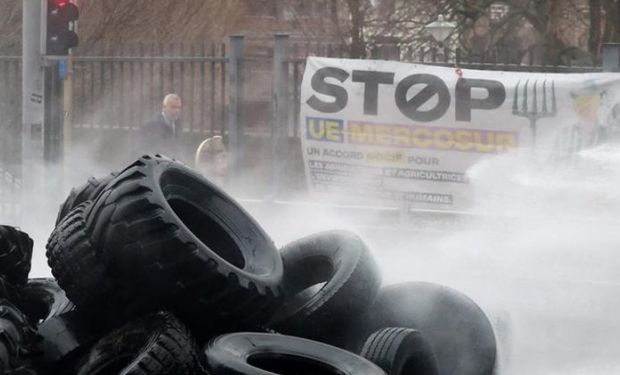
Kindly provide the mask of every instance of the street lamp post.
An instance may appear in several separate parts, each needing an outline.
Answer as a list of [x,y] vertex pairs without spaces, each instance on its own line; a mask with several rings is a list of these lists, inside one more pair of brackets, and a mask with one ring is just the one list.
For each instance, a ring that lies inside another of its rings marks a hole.
[[[436,21],[430,23],[425,26],[425,30],[430,33],[433,38],[438,44],[440,48],[444,47],[444,42],[456,27],[455,23],[445,20],[443,15],[439,15]],[[446,58],[447,56],[447,51],[448,50],[444,51]]]

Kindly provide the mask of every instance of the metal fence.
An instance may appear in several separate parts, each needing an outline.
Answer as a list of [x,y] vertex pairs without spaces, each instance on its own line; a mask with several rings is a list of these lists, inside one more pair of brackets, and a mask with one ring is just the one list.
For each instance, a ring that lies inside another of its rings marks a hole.
[[74,128],[120,129],[128,130],[138,128],[141,124],[153,119],[161,109],[161,100],[166,93],[176,92],[184,99],[185,109],[182,127],[184,133],[198,133],[208,135],[224,132],[226,122],[226,66],[227,62],[225,45],[139,45],[123,48],[124,54],[120,56],[107,56],[104,49],[90,49],[88,56],[77,51],[73,58],[73,109],[72,120]]
[[12,215],[17,208],[18,196],[21,186],[20,176],[21,172],[21,59],[17,57],[0,57],[0,213]]
[[[256,195],[277,194],[277,185],[304,189],[299,129],[300,89],[307,56],[348,57],[348,51],[341,45],[314,43],[292,43],[286,35],[278,34],[273,42],[243,46],[243,37],[231,37],[229,43],[216,45],[162,44],[155,45],[137,44],[114,49],[123,53],[112,55],[105,47],[83,46],[76,50],[69,71],[71,79],[71,108],[66,108],[74,145],[86,144],[102,164],[115,169],[126,157],[131,146],[126,143],[133,131],[159,113],[163,96],[171,91],[180,94],[184,103],[181,139],[188,156],[204,138],[223,133],[231,143],[232,151],[239,155],[239,164],[253,181],[259,181]],[[13,192],[19,178],[21,150],[21,66],[19,57],[0,57],[0,167],[4,177],[0,181],[11,181]],[[457,52],[422,49],[405,57],[393,45],[373,51],[373,58],[405,59],[410,62],[475,69],[515,71],[560,72],[582,72],[601,71],[601,67],[561,66],[541,66],[529,64],[503,64],[496,61],[464,61]]]
[[[105,49],[89,48],[88,54],[81,54],[78,48],[73,59],[73,101],[72,120],[74,128],[131,130],[150,120],[159,112],[163,95],[170,92],[177,92],[184,100],[183,133],[208,136],[228,133],[229,74],[228,67],[230,58],[226,45],[148,45],[140,44],[118,48],[124,53],[119,56],[107,56]],[[241,133],[266,135],[272,132],[273,50],[265,47],[266,53],[259,54],[247,49],[240,59],[242,80],[241,97],[236,99],[242,108],[242,114],[238,120]],[[330,44],[293,43],[285,47],[287,64],[290,125],[288,135],[297,139],[299,131],[295,125],[298,121],[300,88],[306,57],[310,55],[334,57],[345,57],[349,54],[345,46]],[[410,62],[475,69],[492,70],[546,72],[584,72],[601,71],[601,67],[565,66],[550,66],[462,60],[459,52],[440,54],[438,49],[426,48],[411,56]],[[392,49],[378,49],[377,57],[381,57],[381,51],[386,50],[393,54]]]

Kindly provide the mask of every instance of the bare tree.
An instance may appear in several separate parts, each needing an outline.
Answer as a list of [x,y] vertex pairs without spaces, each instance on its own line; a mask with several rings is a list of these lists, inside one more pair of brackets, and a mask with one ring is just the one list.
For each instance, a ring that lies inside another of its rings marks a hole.
[[22,16],[21,7],[21,1],[7,0],[0,0],[0,35],[3,35],[0,39],[0,55],[18,55],[21,50],[21,20]]
[[114,1],[80,0],[80,32],[81,43],[87,45],[97,44],[104,41],[112,45],[133,42],[159,42],[157,43],[219,41],[239,26],[242,17],[246,12],[246,2],[239,0],[181,0],[177,1],[159,0],[118,0]]
[[592,57],[594,61],[599,61],[599,56],[603,33],[603,7],[602,0],[589,0],[589,6],[590,22],[588,44],[588,50]]
[[366,48],[364,34],[365,16],[368,9],[366,2],[363,0],[346,0],[346,3],[351,16],[351,20],[350,33],[351,37],[350,56],[353,58],[362,58],[366,57]]

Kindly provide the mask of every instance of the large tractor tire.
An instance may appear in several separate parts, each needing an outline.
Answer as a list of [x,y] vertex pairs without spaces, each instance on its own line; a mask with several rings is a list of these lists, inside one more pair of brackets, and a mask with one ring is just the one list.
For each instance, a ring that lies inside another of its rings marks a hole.
[[175,317],[170,313],[162,311],[145,316],[128,323],[101,338],[69,368],[65,368],[66,373],[81,375],[102,375],[115,374],[138,375],[163,375],[174,374],[195,375],[204,374],[202,356],[199,352],[195,341],[186,327]]
[[[83,312],[99,324],[108,322],[112,325],[124,321],[135,313],[139,315],[141,306],[137,306],[141,301],[140,296],[130,284],[123,284],[121,279],[115,277],[106,266],[97,251],[90,241],[86,229],[86,221],[85,216],[92,204],[89,200],[79,205],[64,218],[51,234],[47,247],[48,264],[60,287],[66,292],[66,296]],[[123,309],[118,308],[123,305]]]
[[73,209],[82,203],[96,198],[97,196],[105,187],[118,173],[112,173],[104,177],[98,178],[94,177],[90,177],[84,185],[72,189],[66,199],[60,206],[56,221],[56,225],[58,225],[62,219],[68,215]]
[[[52,269],[67,294],[82,310],[98,306],[100,311],[112,312],[114,305],[123,305],[127,311],[144,312],[157,308],[168,308],[191,325],[209,330],[221,330],[230,324],[236,327],[262,324],[281,297],[282,260],[272,241],[251,216],[223,191],[181,163],[158,155],[146,155],[133,163],[107,184],[96,200],[78,215],[69,215],[59,226],[68,228],[55,231],[47,247]],[[72,254],[62,261],[63,253]]]

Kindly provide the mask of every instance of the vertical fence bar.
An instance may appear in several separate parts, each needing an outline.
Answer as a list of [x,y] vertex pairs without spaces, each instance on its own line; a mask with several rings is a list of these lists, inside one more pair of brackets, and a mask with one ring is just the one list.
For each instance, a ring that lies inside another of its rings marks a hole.
[[113,124],[115,126],[121,126],[122,122],[122,111],[120,107],[120,103],[122,103],[122,86],[123,85],[119,86],[119,80],[122,84],[122,62],[118,61],[114,61],[112,64],[112,71],[113,75],[112,82],[113,87],[112,102],[112,110],[115,115],[115,120]]
[[[294,133],[294,137],[297,138],[299,137],[299,127],[300,95],[300,65],[302,64],[295,60],[291,62],[293,66],[293,103]],[[293,57],[296,59],[298,56],[298,45],[295,43],[293,51]]]
[[[178,67],[179,71],[179,77],[180,81],[178,85],[178,92],[181,97],[185,99],[185,83],[184,85],[185,77],[186,68],[185,70],[186,63],[185,60],[175,63]],[[179,47],[180,51],[179,56],[185,56],[186,50],[186,43],[181,43]],[[185,124],[181,124],[181,132],[185,128]],[[187,113],[187,111],[184,112]]]
[[[144,61],[138,62],[139,76],[138,78],[139,82],[139,90],[140,88],[138,103],[139,103],[138,120],[137,124],[132,124],[136,127],[139,127],[145,121],[144,114],[145,101],[144,100],[144,90],[145,80],[144,73],[145,65]],[[140,58],[145,56],[145,50],[143,42],[140,42],[139,45],[139,53]]]
[[[190,62],[191,68],[191,78],[189,82],[190,86],[190,91],[192,96],[191,123],[191,127],[187,131],[193,132],[197,130],[196,117],[197,108],[200,104],[201,100],[200,96],[198,100],[196,100],[196,95],[195,91],[196,87],[195,85],[196,77],[196,66],[197,62],[195,61]],[[193,58],[194,57],[198,56],[196,49],[196,45],[192,43],[190,51]]]
[[[185,69],[185,58],[181,61],[176,63],[179,68],[179,78],[181,82],[179,82],[179,95],[187,102],[185,94],[185,74],[187,69]],[[184,57],[187,50],[185,43],[181,43],[180,47],[181,51],[178,55]],[[182,122],[180,132],[184,131],[188,127]],[[189,119],[191,122],[191,109],[190,107]],[[187,113],[187,110],[183,112]]]
[[[154,68],[152,73],[153,83],[153,90],[151,90],[151,104],[150,108],[151,116],[153,116],[158,113],[159,102],[159,98],[164,91],[163,83],[164,81],[164,76],[163,63],[161,60],[157,63],[157,67],[158,75]],[[157,56],[163,56],[163,46],[164,45],[160,44],[155,46]],[[155,87],[155,80],[157,77],[157,84]]]
[[[100,107],[98,115],[96,120],[98,124],[102,124],[108,117],[106,113],[106,100],[105,87],[106,83],[105,76],[105,62],[100,61],[98,65],[98,78],[100,83],[98,92],[99,94]],[[98,55],[103,57],[103,47],[100,47]],[[75,81],[75,75],[74,78]]]
[[602,48],[602,64],[604,72],[616,72],[620,71],[620,43],[603,43]]
[[230,66],[229,64],[227,68],[226,50],[226,45],[222,42],[221,49],[221,59],[222,57],[221,66],[221,85],[220,89],[221,109],[221,113],[220,134],[224,135],[225,131],[226,123],[226,69],[228,68],[230,71]]
[[[113,89],[113,62],[103,62],[104,74],[106,74],[107,69],[107,79],[105,80],[106,94],[105,101],[106,122],[113,123],[114,121],[115,112],[113,110],[113,98],[114,94]],[[105,55],[107,48],[103,46],[102,51],[102,55]]]
[[[120,81],[119,87],[120,89],[120,99],[119,103],[120,119],[121,119],[119,125],[122,129],[126,126],[128,122],[126,117],[127,115],[127,111],[125,103],[127,103],[126,92],[125,88],[126,86],[126,63],[122,60],[119,65]],[[126,56],[126,47],[124,44],[121,48],[121,56]]]
[[[210,111],[210,129],[209,136],[213,136],[215,128],[216,114],[215,95],[216,97],[216,64],[215,60],[212,60],[210,66]],[[216,45],[212,43],[210,56],[214,59],[216,56]]]
[[85,117],[87,101],[88,97],[87,92],[85,74],[86,76],[86,70],[87,62],[80,62],[79,65],[73,67],[75,68],[79,74],[80,96],[77,107],[80,109],[78,110],[79,116],[79,121],[82,126],[87,123]]
[[[95,114],[98,104],[95,100],[99,101],[96,95],[96,62],[92,61],[87,64],[85,63],[82,65],[84,69],[83,72],[83,78],[86,74],[86,68],[88,65],[88,73],[90,86],[89,91],[90,100],[88,100],[88,107],[86,107],[86,99],[84,99],[84,107],[87,108],[88,112],[90,118],[88,122],[91,124],[97,123]],[[89,55],[93,55],[94,50],[91,50],[91,54],[90,52]]]
[[273,64],[273,108],[272,117],[272,173],[270,198],[274,199],[278,196],[282,186],[281,178],[284,174],[288,148],[288,113],[289,109],[288,92],[288,63],[286,60],[288,56],[288,49],[289,35],[279,33],[275,35],[275,40]]
[[[201,104],[200,117],[201,124],[200,125],[200,131],[202,134],[206,134],[206,130],[207,118],[206,114],[209,110],[213,113],[213,108],[207,107],[206,92],[206,66],[207,62],[206,58],[208,55],[208,45],[202,42],[201,47],[201,56],[206,59],[200,63],[200,70],[201,80],[200,89],[200,100]],[[211,86],[214,83],[210,82]]]
[[[212,73],[211,71],[213,62],[208,62],[208,57],[212,55],[210,52],[208,44],[202,44],[202,56],[206,58],[201,64],[201,83],[200,87],[201,95],[201,131],[203,134],[207,134],[207,124],[211,127],[214,110],[213,106],[210,104],[211,96],[211,88],[214,84],[213,79],[207,79],[207,72],[212,78]],[[209,86],[209,96],[207,99],[207,83]],[[207,64],[209,64],[209,73],[207,70]]]
[[229,69],[229,82],[230,88],[229,93],[228,116],[228,142],[231,159],[231,173],[230,177],[233,184],[237,179],[239,171],[239,161],[242,160],[241,155],[242,148],[240,147],[242,123],[243,80],[243,65],[244,43],[244,37],[240,35],[230,36],[230,53],[228,71]]
[[[160,89],[155,98],[158,105],[159,106],[164,95],[170,92],[171,65],[172,63],[163,59],[159,61],[160,69],[159,67],[160,72],[159,76],[160,82]],[[169,45],[163,44],[162,42],[158,56],[163,57],[169,56]]]
[[[170,88],[166,94],[169,93],[175,93],[178,91],[175,84],[176,80],[176,69],[175,62],[171,60],[170,59],[169,67],[170,79],[169,84],[170,82]],[[168,52],[168,56],[171,57],[175,55],[176,48],[175,44],[170,43],[169,45]]]
[[[133,88],[134,84],[134,70],[135,62],[127,62],[128,72],[128,78],[125,84],[129,84],[126,91],[128,97],[124,103],[125,106],[129,106],[128,111],[128,120],[126,124],[129,130],[134,126],[135,120],[135,97]],[[136,56],[136,51],[135,44],[131,44],[129,51],[129,56]]]

